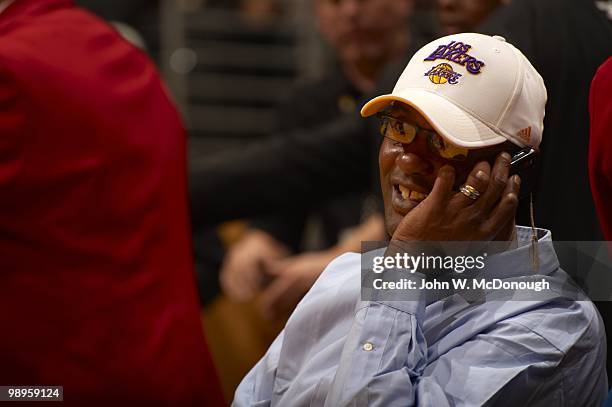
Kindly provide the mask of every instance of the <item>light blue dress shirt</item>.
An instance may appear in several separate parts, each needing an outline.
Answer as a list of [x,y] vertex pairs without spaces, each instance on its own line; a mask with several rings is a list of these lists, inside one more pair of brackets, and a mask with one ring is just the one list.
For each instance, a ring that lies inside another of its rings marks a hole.
[[[490,301],[470,304],[456,294],[428,304],[426,300],[385,302],[361,301],[361,263],[359,254],[349,253],[339,257],[330,264],[300,303],[266,354],[242,381],[235,394],[234,406],[467,406],[494,405],[523,406],[600,406],[607,393],[606,358],[606,342],[603,323],[593,304],[589,300],[577,301],[553,295],[532,301]],[[498,254],[493,264],[496,278],[519,280],[533,277],[529,247],[531,229],[517,227],[518,249]],[[560,269],[549,231],[539,230],[540,272],[554,283],[566,280],[568,275]]]

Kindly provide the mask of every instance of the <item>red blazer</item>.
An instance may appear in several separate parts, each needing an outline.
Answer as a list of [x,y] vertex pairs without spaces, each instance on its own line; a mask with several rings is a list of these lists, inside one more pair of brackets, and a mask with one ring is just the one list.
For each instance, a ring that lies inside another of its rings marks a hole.
[[214,405],[223,404],[214,370],[204,339],[194,281],[187,207],[185,133],[180,119],[151,61],[100,20],[75,6],[71,0],[18,0],[0,15],[0,385],[64,385],[64,402],[75,405],[131,405]]
[[590,115],[591,123],[589,153],[589,168],[591,188],[601,227],[606,240],[612,241],[612,56],[599,68],[591,84],[590,99]]

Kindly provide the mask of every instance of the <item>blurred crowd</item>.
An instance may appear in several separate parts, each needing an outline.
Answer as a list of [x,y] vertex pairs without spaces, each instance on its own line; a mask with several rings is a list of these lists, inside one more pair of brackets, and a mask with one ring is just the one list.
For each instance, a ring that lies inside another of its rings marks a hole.
[[[258,28],[257,44],[270,42],[260,33],[298,23],[317,30],[315,47],[327,57],[310,59],[303,51],[304,31],[295,35],[295,71],[282,77],[291,79],[291,86],[281,86],[280,98],[265,105],[275,110],[273,122],[255,137],[231,136],[223,141],[222,132],[192,131],[189,142],[199,152],[189,164],[188,181],[193,260],[205,329],[226,398],[230,398],[239,380],[261,355],[284,322],[330,261],[344,252],[360,252],[362,242],[387,240],[383,220],[378,171],[377,152],[381,141],[377,118],[361,119],[359,109],[371,97],[389,92],[407,62],[418,48],[440,36],[463,32],[476,32],[502,36],[522,51],[543,77],[548,91],[543,143],[533,188],[534,224],[551,230],[555,240],[604,240],[589,180],[589,90],[596,71],[612,54],[612,15],[610,2],[587,0],[316,0],[300,2],[272,0],[178,0],[172,3],[179,16],[193,19],[212,11],[230,12],[247,26]],[[76,2],[114,24],[124,37],[146,51],[160,69],[164,66],[160,24],[162,1],[108,1],[82,0]],[[190,108],[191,99],[179,100],[180,89],[170,87],[169,92],[181,105],[190,131],[198,121],[198,110]],[[230,127],[253,120],[253,107],[215,118]],[[519,204],[518,224],[528,225],[533,222],[527,198]],[[243,75],[271,78],[275,72],[252,69]],[[194,60],[194,69],[183,71],[189,88],[189,77],[206,60]],[[609,328],[612,324],[606,303],[599,306]],[[251,57],[263,60],[269,57],[264,46]],[[223,105],[223,100],[210,97],[205,103]],[[223,73],[226,69],[221,63],[214,72]],[[214,141],[215,151],[205,151]],[[151,132],[155,131],[154,123],[148,123]],[[167,193],[182,193],[171,188]]]

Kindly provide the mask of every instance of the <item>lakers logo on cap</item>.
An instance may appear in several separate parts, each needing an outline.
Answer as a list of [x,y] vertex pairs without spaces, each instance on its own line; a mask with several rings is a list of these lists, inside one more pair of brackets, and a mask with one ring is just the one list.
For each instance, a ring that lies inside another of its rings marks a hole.
[[435,66],[426,72],[424,76],[428,76],[431,82],[438,84],[456,84],[462,75],[454,71],[451,65],[446,63],[442,63]]
[[434,61],[438,59],[445,59],[451,62],[453,62],[465,67],[470,74],[476,75],[480,73],[485,63],[482,61],[468,54],[468,52],[472,47],[471,45],[460,42],[452,41],[446,45],[441,45],[430,55],[423,61]]

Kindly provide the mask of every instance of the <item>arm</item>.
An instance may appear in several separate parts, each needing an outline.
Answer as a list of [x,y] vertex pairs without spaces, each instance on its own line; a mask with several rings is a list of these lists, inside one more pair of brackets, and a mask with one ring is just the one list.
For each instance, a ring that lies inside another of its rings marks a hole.
[[315,252],[307,252],[295,256],[277,260],[269,263],[269,273],[276,278],[263,292],[260,301],[260,307],[263,314],[272,318],[287,315],[293,310],[304,294],[308,292],[324,270],[336,257],[348,252],[360,252],[363,241],[379,241],[384,239],[384,221],[381,215],[376,214],[372,216],[349,234],[335,246],[328,249]]
[[357,116],[347,116],[310,131],[295,131],[283,137],[275,137],[239,151],[220,155],[206,162],[199,163],[190,170],[190,189],[193,224],[212,224],[233,218],[250,217],[298,206],[305,206],[330,196],[359,190],[369,187],[370,169],[366,164],[373,149],[372,143],[375,139],[369,131],[366,122]]

